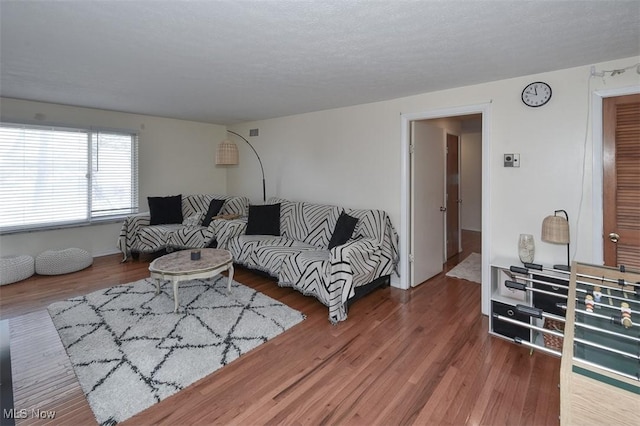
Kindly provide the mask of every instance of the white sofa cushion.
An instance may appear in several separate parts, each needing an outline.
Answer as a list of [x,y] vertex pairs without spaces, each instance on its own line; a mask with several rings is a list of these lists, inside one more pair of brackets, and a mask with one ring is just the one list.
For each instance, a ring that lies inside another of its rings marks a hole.
[[251,263],[270,273],[273,277],[279,277],[282,267],[283,261],[287,258],[302,252],[320,250],[316,247],[306,243],[290,239],[282,236],[279,241],[269,240],[260,241],[256,243],[250,253]]
[[180,224],[166,224],[162,225],[152,225],[141,228],[138,233],[138,249],[143,252],[148,251],[155,251],[158,247],[162,248],[167,246],[171,234],[184,226]]

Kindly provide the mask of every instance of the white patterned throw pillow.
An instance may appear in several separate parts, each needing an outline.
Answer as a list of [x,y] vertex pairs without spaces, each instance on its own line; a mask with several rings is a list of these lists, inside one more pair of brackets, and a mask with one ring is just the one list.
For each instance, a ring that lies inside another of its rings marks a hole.
[[204,215],[202,213],[198,213],[196,214],[188,217],[184,219],[182,224],[186,226],[194,227],[196,226],[200,226],[201,223]]

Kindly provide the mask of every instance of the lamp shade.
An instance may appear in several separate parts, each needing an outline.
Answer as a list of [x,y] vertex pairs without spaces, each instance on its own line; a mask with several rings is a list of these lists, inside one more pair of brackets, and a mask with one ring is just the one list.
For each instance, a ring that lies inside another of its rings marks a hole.
[[223,140],[218,146],[216,150],[216,165],[235,165],[239,164],[239,157],[238,148],[234,142],[227,140]]
[[542,241],[551,243],[562,244],[569,244],[570,240],[569,224],[568,220],[561,216],[552,215],[554,216],[548,216],[543,220],[541,237]]

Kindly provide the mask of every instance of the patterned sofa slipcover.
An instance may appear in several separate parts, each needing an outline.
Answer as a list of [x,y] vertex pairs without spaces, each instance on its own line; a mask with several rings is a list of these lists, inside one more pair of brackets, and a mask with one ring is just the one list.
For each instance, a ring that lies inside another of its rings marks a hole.
[[[329,205],[322,205],[271,198],[269,204],[280,203],[280,236],[245,235],[247,217],[215,224],[218,247],[231,251],[236,263],[265,272],[277,278],[279,286],[292,287],[306,295],[312,295],[329,308],[329,319],[333,324],[347,319],[347,301],[355,295],[355,288],[366,284],[397,271],[398,257],[398,236],[386,212],[379,210],[352,210]],[[329,242],[338,218],[342,211],[359,219],[351,238],[346,244],[328,249]]]
[[[123,263],[131,253],[151,253],[164,249],[206,248],[216,238],[215,223],[225,221],[220,219],[214,219],[208,227],[193,225],[176,224],[150,225],[150,216],[148,211],[134,215],[128,216],[123,223],[118,240],[117,246],[124,256]],[[212,199],[226,200],[225,201],[218,215],[235,214],[244,216],[248,214],[249,199],[245,197],[205,194],[182,196],[182,211],[184,220],[199,214],[205,215]]]

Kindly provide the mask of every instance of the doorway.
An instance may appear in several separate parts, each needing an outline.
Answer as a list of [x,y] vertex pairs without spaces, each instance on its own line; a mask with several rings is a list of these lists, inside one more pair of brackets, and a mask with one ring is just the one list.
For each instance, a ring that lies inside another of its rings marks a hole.
[[[401,258],[400,270],[401,288],[408,288],[416,284],[416,279],[413,275],[415,265],[420,263],[420,254],[413,245],[414,238],[423,238],[430,241],[436,240],[440,242],[441,251],[436,255],[430,254],[429,259],[438,259],[439,269],[437,273],[442,271],[447,257],[444,234],[444,230],[420,229],[421,221],[416,219],[413,215],[412,196],[416,189],[413,185],[414,172],[420,170],[419,163],[414,171],[411,167],[413,160],[410,150],[415,147],[410,146],[413,134],[413,123],[421,121],[429,121],[432,125],[437,122],[456,120],[459,124],[464,117],[475,116],[478,124],[479,162],[479,171],[480,177],[475,179],[481,189],[486,192],[484,196],[478,195],[478,226],[482,234],[481,251],[484,255],[482,261],[483,290],[482,295],[482,312],[488,314],[489,288],[488,266],[490,241],[489,226],[489,181],[488,152],[489,134],[487,126],[489,121],[490,104],[465,107],[442,111],[419,114],[402,114],[403,130],[403,172],[401,232],[406,238],[401,238]],[[436,202],[431,206],[443,211],[439,213],[441,223],[445,223],[446,201],[442,199],[441,203]],[[457,202],[462,213],[465,209],[464,198],[455,197],[452,201]],[[460,238],[454,238],[454,245],[459,253],[461,247]],[[445,167],[445,159],[441,156],[442,162],[441,171],[444,181]],[[440,188],[440,196],[444,199],[445,187],[444,182]],[[444,132],[442,143],[446,147],[446,132]],[[464,172],[464,166],[460,166],[460,173]],[[465,158],[462,151],[460,157]],[[461,179],[460,185],[465,186]]]
[[593,198],[592,203],[593,219],[592,248],[592,262],[595,264],[605,264],[604,252],[605,238],[608,240],[608,235],[611,231],[607,230],[605,235],[604,212],[604,205],[605,201],[604,188],[605,153],[604,140],[604,122],[605,118],[604,109],[604,103],[606,99],[640,94],[640,86],[636,85],[627,87],[610,89],[603,89],[594,91],[592,95],[592,102],[591,106],[593,113],[592,129],[593,141],[593,174],[592,178]]
[[[445,237],[446,253],[445,259],[449,259],[458,254],[461,250],[461,233],[460,206],[461,202],[460,193],[460,136],[455,134],[447,133],[446,138],[446,189],[445,193],[446,203],[446,239]],[[481,158],[477,158],[478,163],[481,163]]]
[[[462,253],[463,237],[478,242],[481,233],[482,167],[482,114],[473,114],[412,121],[411,126],[411,234],[412,238],[411,287],[416,286],[463,260],[468,253]],[[464,204],[461,195],[464,188],[469,196],[468,202]],[[461,157],[465,159],[463,171]],[[464,211],[465,221],[460,217]],[[474,251],[481,253],[481,248]]]

